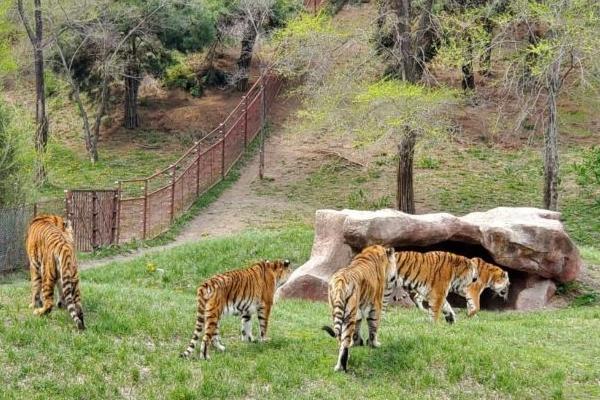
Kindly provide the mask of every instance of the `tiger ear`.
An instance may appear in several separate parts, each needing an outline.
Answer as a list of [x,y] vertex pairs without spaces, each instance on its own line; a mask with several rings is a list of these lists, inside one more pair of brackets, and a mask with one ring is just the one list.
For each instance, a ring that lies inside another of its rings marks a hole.
[[504,279],[508,279],[509,278],[508,273],[507,271],[503,271],[503,277]]
[[290,260],[286,259],[283,262],[284,267],[286,267],[286,268],[290,266]]
[[386,254],[389,256],[395,255],[394,254],[395,251],[393,247],[387,247],[386,250]]

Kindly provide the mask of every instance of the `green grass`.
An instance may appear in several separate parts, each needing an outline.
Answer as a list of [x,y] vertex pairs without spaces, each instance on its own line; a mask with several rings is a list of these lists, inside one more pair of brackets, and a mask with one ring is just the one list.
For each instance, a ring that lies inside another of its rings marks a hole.
[[192,333],[195,315],[195,287],[203,279],[216,272],[236,267],[261,257],[290,257],[296,266],[308,258],[312,239],[312,231],[298,228],[276,232],[251,232],[226,238],[208,240],[129,262],[81,272],[82,292],[88,330],[77,333],[65,310],[58,310],[43,318],[34,317],[28,308],[29,284],[14,278],[0,286],[0,365],[0,398],[63,399],[148,398],[188,399],[203,398],[321,398],[328,399],[347,398],[349,393],[356,398],[548,399],[595,398],[600,397],[598,360],[600,356],[600,344],[594,332],[600,330],[600,307],[581,307],[533,313],[504,313],[482,312],[475,319],[467,319],[462,312],[455,326],[429,324],[424,315],[412,310],[392,309],[384,314],[380,334],[383,345],[380,349],[352,348],[349,374],[333,373],[337,350],[336,342],[318,328],[330,322],[327,304],[299,301],[282,301],[276,304],[272,316],[268,344],[242,343],[239,339],[239,319],[234,317],[224,317],[221,333],[228,350],[224,353],[212,352],[212,361],[182,360],[177,356],[185,347]]
[[[120,150],[118,143],[113,146],[99,145],[99,162],[91,163],[82,148],[72,148],[54,141],[50,143],[47,159],[48,182],[40,191],[41,196],[54,198],[64,196],[64,189],[115,188],[115,181],[137,178],[149,175],[167,166],[182,154],[184,146],[177,146],[169,151],[148,150],[138,146],[125,143]],[[138,137],[145,137],[144,143],[153,143],[156,133],[149,133],[137,132],[131,138],[132,142]]]

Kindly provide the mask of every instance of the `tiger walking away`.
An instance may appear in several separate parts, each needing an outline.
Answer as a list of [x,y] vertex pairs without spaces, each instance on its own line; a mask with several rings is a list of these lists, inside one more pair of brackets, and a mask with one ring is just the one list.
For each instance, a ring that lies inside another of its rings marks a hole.
[[[494,293],[502,298],[506,301],[507,300],[510,283],[508,273],[497,266],[489,263],[480,258],[472,258],[477,266],[477,280],[467,285],[466,288],[459,288],[456,293],[465,298],[467,303],[467,314],[470,318],[480,310],[480,300],[481,294],[486,288],[490,288]],[[413,300],[420,310],[427,311],[423,305],[425,298],[416,292]],[[443,307],[450,308],[450,304],[445,304]]]
[[450,291],[460,292],[465,290],[467,286],[477,280],[477,264],[469,258],[452,253],[440,251],[434,251],[423,253],[412,251],[401,251],[396,253],[396,257],[398,273],[398,284],[408,290],[416,292],[420,299],[425,299],[429,303],[431,319],[436,323],[443,312],[446,322],[453,323],[456,319],[456,315],[451,306],[446,300],[447,296]]
[[291,272],[290,260],[267,261],[254,263],[250,268],[231,271],[214,276],[203,283],[197,290],[197,319],[193,336],[187,348],[180,356],[189,358],[201,337],[201,358],[209,359],[208,349],[211,342],[219,351],[224,351],[225,347],[221,341],[219,333],[219,323],[222,316],[226,314],[241,315],[241,332],[243,341],[253,342],[251,316],[256,313],[259,321],[260,329],[259,341],[265,341],[267,337],[267,331],[274,295],[277,288],[285,283]]
[[32,298],[30,306],[36,315],[44,315],[50,312],[54,305],[54,287],[59,284],[59,307],[65,306],[79,330],[85,329],[79,284],[78,269],[73,240],[73,231],[70,223],[59,216],[53,215],[41,215],[34,218],[28,227],[26,243],[26,249],[29,261],[32,287]]
[[328,288],[329,302],[332,311],[333,327],[323,326],[324,330],[337,339],[340,345],[338,359],[334,371],[347,371],[349,349],[353,344],[362,345],[362,339],[359,332],[362,319],[366,317],[369,333],[367,344],[373,347],[380,347],[377,335],[382,310],[384,305],[384,301],[390,297],[396,284],[397,270],[394,249],[376,245],[364,248],[359,254],[355,256],[350,265],[339,270],[331,277]]

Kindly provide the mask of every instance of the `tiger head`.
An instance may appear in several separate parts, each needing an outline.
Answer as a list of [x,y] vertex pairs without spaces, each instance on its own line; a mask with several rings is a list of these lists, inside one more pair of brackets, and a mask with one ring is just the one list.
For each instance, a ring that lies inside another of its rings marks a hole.
[[265,263],[266,267],[273,273],[276,282],[276,286],[279,287],[283,285],[287,280],[291,274],[292,270],[290,261],[287,259],[283,260],[278,260],[272,261],[266,260]]
[[472,260],[476,263],[479,274],[479,279],[477,280],[487,287],[491,289],[505,300],[507,299],[510,283],[508,273],[500,268],[492,264],[486,262],[480,258],[475,258]]

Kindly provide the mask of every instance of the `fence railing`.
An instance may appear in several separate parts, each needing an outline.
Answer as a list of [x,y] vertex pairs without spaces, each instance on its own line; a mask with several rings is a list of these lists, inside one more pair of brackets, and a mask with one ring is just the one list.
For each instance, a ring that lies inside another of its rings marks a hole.
[[281,85],[281,81],[271,74],[265,74],[251,87],[238,105],[221,124],[202,140],[197,142],[174,163],[166,168],[148,177],[119,181],[117,190],[119,194],[116,243],[123,243],[133,240],[151,238],[167,230],[175,218],[183,214],[197,198],[225,178],[228,172],[261,130],[261,118],[263,103],[268,110]]

